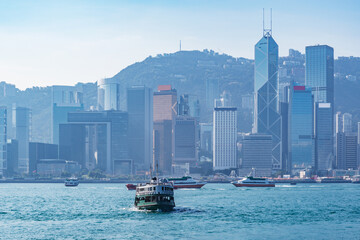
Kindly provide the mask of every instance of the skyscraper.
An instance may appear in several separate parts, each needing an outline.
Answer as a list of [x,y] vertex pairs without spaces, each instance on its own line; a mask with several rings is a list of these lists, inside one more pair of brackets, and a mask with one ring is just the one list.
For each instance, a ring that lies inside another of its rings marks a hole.
[[100,79],[98,83],[98,110],[120,110],[120,86],[117,80],[113,79]]
[[13,108],[12,119],[13,134],[18,142],[18,147],[19,151],[18,156],[18,166],[17,168],[19,173],[28,173],[29,167],[29,142],[31,139],[31,112],[29,108],[21,107],[16,107],[14,104]]
[[83,104],[82,89],[72,86],[52,86],[52,105],[51,118],[52,122],[51,126],[52,142],[56,145],[59,141],[59,124],[67,122],[67,113],[75,111],[83,110]]
[[134,86],[127,89],[127,105],[129,120],[128,138],[129,140],[129,156],[134,162],[136,170],[148,170],[151,163],[152,163],[153,149],[153,94],[152,89],[148,88],[144,86]]
[[293,170],[306,168],[311,167],[315,167],[315,152],[314,154],[315,147],[314,134],[313,125],[314,127],[313,118],[313,98],[312,93],[310,89],[306,89],[305,86],[293,86],[292,84],[290,93],[289,112],[289,155],[290,161],[292,165]]
[[174,159],[175,137],[174,131],[176,118],[178,109],[177,102],[177,94],[176,90],[171,88],[171,85],[160,85],[157,92],[154,92],[153,99],[153,110],[154,132],[154,159],[155,168],[158,163],[159,170],[166,174],[171,174],[171,167]]
[[222,170],[234,168],[238,168],[237,155],[237,108],[233,107],[215,107],[213,114],[213,122],[214,126],[213,131],[213,170]]
[[332,168],[333,154],[333,135],[334,97],[334,49],[326,45],[317,45],[315,46],[306,46],[306,75],[305,83],[306,87],[310,88],[314,97],[314,102],[320,104],[316,104],[315,126],[316,144],[315,152],[316,160],[315,158],[317,169],[324,172]]
[[332,108],[334,104],[334,49],[326,45],[317,45],[315,46],[307,46],[306,49],[306,87],[311,88],[314,98],[314,102],[322,102],[331,103]]
[[187,163],[192,164],[196,162],[197,158],[197,151],[196,147],[197,133],[196,135],[197,125],[195,117],[185,116],[177,116],[176,120],[175,129],[175,143],[174,160],[174,164],[183,164]]
[[341,112],[337,112],[335,116],[335,133],[343,132],[343,118]]
[[7,108],[2,106],[0,108],[0,175],[4,175],[4,174],[7,170]]
[[337,169],[345,169],[343,170],[352,169],[357,169],[358,164],[357,161],[357,152],[358,148],[357,143],[358,138],[356,134],[357,133],[345,133],[339,132],[341,133],[337,133],[336,152],[336,165]]
[[343,131],[346,133],[352,133],[352,115],[349,113],[344,113],[343,116],[343,121],[342,119],[343,127]]
[[330,120],[332,119],[333,111],[330,103],[315,103],[315,142],[316,140],[315,157],[316,161],[315,163],[317,170],[324,173],[332,168],[333,162],[333,127],[332,129],[333,124]]
[[272,150],[272,155],[273,169],[281,169],[282,162],[281,125],[281,118],[279,113],[278,90],[278,46],[272,36],[271,30],[264,29],[263,36],[255,46],[255,73],[254,90],[255,94],[254,103],[254,119],[253,132],[261,134],[271,135],[273,143]]

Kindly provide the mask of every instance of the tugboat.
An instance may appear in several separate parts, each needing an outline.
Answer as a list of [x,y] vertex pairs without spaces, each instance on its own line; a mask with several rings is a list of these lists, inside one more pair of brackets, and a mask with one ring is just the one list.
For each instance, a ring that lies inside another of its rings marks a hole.
[[153,177],[149,183],[141,183],[136,186],[136,193],[134,206],[140,210],[149,210],[154,211],[152,210],[171,211],[175,207],[174,196],[174,188],[172,184],[165,179],[160,179],[157,177]]
[[189,176],[185,176],[181,178],[168,178],[168,181],[172,182],[174,187],[174,189],[185,188],[199,188],[203,187],[206,183],[204,182],[200,182],[193,179]]
[[79,185],[79,180],[76,178],[67,178],[65,181],[65,186],[68,187],[75,187]]
[[250,176],[245,178],[244,178],[235,182],[232,182],[233,185],[237,187],[275,187],[275,183],[273,181],[266,178],[257,178]]

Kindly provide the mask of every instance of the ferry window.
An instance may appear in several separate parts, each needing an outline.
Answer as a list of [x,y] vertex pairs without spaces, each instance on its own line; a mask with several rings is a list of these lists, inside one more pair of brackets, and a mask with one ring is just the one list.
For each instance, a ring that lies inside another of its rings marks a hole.
[[164,190],[164,187],[162,187],[162,190]]

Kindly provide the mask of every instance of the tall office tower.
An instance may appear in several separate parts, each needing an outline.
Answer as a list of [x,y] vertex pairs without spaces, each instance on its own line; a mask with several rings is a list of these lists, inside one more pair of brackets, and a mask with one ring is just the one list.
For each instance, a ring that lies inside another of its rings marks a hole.
[[134,161],[135,169],[138,170],[148,170],[152,162],[153,152],[153,93],[152,89],[148,88],[144,86],[133,86],[127,89],[127,105],[129,121],[128,135],[129,143],[129,157]]
[[264,29],[263,36],[255,46],[255,73],[254,90],[255,94],[254,103],[254,119],[253,132],[261,134],[272,135],[273,145],[272,154],[273,170],[281,170],[282,159],[281,126],[281,118],[279,112],[278,89],[278,46],[273,38],[271,29]]
[[352,169],[357,169],[358,163],[357,161],[358,149],[357,143],[358,139],[356,133],[345,133],[339,132],[338,134],[337,132],[336,153],[336,165],[337,169],[345,169],[343,170]]
[[159,85],[158,88],[158,92],[154,92],[153,99],[153,110],[154,132],[154,154],[153,165],[159,165],[159,170],[166,174],[171,174],[171,167],[174,159],[175,137],[174,130],[178,107],[177,106],[177,94],[176,90],[171,88],[171,85]]
[[335,133],[343,132],[343,118],[341,112],[337,112],[335,116]]
[[18,155],[19,151],[18,146],[18,141],[14,139],[8,139],[7,142],[7,174],[8,176],[12,176],[17,173],[18,173]]
[[200,149],[203,151],[210,152],[208,153],[212,152],[212,142],[213,124],[211,123],[200,123]]
[[315,146],[313,124],[313,98],[312,94],[311,89],[306,89],[305,86],[293,86],[292,84],[290,93],[289,112],[289,156],[292,167],[294,171],[306,168],[311,168],[315,167],[315,152],[314,154]]
[[358,141],[358,149],[357,147],[358,154],[357,156],[358,168],[360,168],[360,122],[359,121],[357,127],[358,127],[357,131]]
[[2,106],[0,106],[0,175],[3,176],[7,171],[7,108]]
[[117,80],[113,79],[101,79],[98,83],[98,110],[120,110],[120,86]]
[[213,114],[213,125],[214,123],[213,132],[213,170],[222,170],[236,168],[238,167],[237,154],[237,108],[233,107],[215,107]]
[[14,104],[13,108],[12,119],[13,134],[18,142],[18,147],[19,151],[18,156],[18,173],[28,173],[29,167],[29,142],[31,139],[31,112],[29,108],[21,107],[16,107]]
[[76,161],[80,163],[84,168],[91,169],[99,168],[109,174],[115,175],[132,174],[133,164],[128,155],[128,113],[119,111],[81,111],[77,112],[72,112],[68,114],[68,123],[60,125],[60,130],[59,158],[67,160]]
[[207,110],[212,110],[214,105],[214,99],[220,98],[219,97],[220,91],[219,84],[219,80],[217,79],[213,79],[207,78],[205,81],[205,98],[206,106]]
[[315,161],[316,169],[325,174],[325,172],[332,168],[333,154],[333,127],[332,129],[333,123],[328,119],[332,119],[333,111],[330,103],[315,103],[315,139],[316,143],[315,152]]
[[288,149],[289,141],[288,143],[289,135],[288,136],[289,128],[289,103],[287,102],[280,102],[280,112],[282,120],[282,129],[281,131],[282,135],[281,140],[282,138],[282,169],[284,173],[290,174],[291,172],[291,163],[289,159],[289,153]]
[[197,134],[196,135],[197,125],[195,117],[184,116],[179,116],[176,118],[175,131],[175,141],[174,164],[180,165],[189,164],[194,164],[197,159],[197,148],[196,150]]
[[352,115],[349,113],[344,113],[343,116],[343,121],[342,119],[343,127],[343,131],[346,133],[350,133],[354,132],[352,130]]
[[242,156],[242,162],[241,167],[239,170],[239,176],[246,176],[254,170],[257,176],[271,176],[272,170],[272,135],[255,134],[251,134],[244,137],[243,141]]
[[[315,103],[326,103],[325,105],[321,104],[316,105],[317,116],[321,117],[321,119],[315,119],[316,125],[315,124],[316,143],[316,158],[318,170],[323,171],[331,169],[333,164],[330,162],[333,157],[333,147],[329,147],[330,143],[332,146],[334,133],[333,135],[334,97],[334,49],[326,45],[317,45],[315,46],[310,46],[306,47],[306,62],[305,85],[312,90],[312,95],[313,93]],[[326,132],[316,130],[317,129],[322,129]],[[329,128],[325,130],[322,126]],[[320,133],[320,137],[316,135]]]
[[67,113],[71,112],[83,110],[83,98],[82,89],[72,86],[52,86],[52,106],[51,117],[52,123],[51,125],[52,143],[58,144],[59,140],[59,124],[67,122]]

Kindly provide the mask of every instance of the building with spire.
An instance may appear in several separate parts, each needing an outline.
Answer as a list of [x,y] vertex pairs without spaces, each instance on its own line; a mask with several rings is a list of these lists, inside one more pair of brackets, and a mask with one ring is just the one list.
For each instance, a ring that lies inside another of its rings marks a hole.
[[263,36],[255,46],[255,70],[254,93],[254,119],[253,132],[261,134],[271,135],[273,140],[272,151],[272,166],[273,170],[280,170],[282,167],[282,159],[281,128],[281,117],[279,113],[278,90],[278,46],[272,36],[272,29],[267,29],[263,28]]

